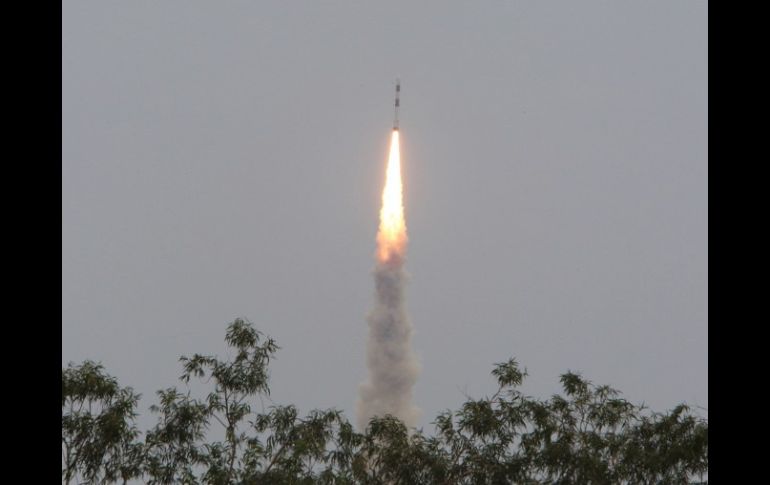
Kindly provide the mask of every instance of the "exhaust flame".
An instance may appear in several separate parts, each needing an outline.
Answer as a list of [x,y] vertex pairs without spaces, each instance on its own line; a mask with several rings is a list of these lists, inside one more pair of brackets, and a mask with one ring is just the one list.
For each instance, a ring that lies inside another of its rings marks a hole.
[[368,380],[361,384],[357,409],[359,428],[364,429],[372,417],[390,414],[400,419],[408,426],[415,426],[421,412],[412,402],[413,387],[419,372],[419,365],[411,347],[412,326],[407,317],[405,308],[404,291],[407,275],[403,268],[407,239],[403,202],[398,130],[394,129],[392,135],[377,239],[377,263],[374,271],[375,285],[375,304],[367,319],[370,329],[367,350]]
[[403,193],[401,176],[399,134],[397,130],[393,129],[386,175],[386,181],[382,196],[382,205],[380,213],[380,223],[377,237],[378,255],[378,262],[383,263],[395,256],[402,256],[405,249],[407,239],[403,203]]

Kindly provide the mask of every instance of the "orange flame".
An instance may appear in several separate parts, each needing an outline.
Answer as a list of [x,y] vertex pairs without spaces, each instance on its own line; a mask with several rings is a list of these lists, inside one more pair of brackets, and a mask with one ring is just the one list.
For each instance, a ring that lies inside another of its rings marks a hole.
[[382,205],[380,213],[380,223],[377,238],[377,258],[382,263],[389,261],[395,256],[403,258],[407,240],[403,201],[403,193],[401,175],[399,140],[399,132],[394,129],[392,135],[386,177],[386,181],[382,196]]

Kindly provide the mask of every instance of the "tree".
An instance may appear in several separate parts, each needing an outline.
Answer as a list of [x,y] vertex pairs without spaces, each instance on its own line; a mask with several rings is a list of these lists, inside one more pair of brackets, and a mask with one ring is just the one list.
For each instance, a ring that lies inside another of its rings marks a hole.
[[[708,471],[708,423],[683,404],[666,413],[655,413],[622,399],[617,391],[607,386],[597,386],[572,371],[561,376],[563,393],[542,401],[522,394],[519,388],[527,374],[514,359],[496,365],[491,373],[499,385],[492,397],[467,400],[459,410],[442,412],[435,420],[433,436],[408,427],[392,416],[375,417],[364,430],[356,431],[338,410],[313,411],[301,418],[295,405],[275,406],[257,411],[252,408],[259,397],[269,395],[269,362],[279,347],[241,318],[227,327],[226,342],[236,353],[231,362],[199,354],[181,358],[184,385],[196,378],[214,387],[204,398],[193,398],[189,387],[183,392],[174,387],[158,392],[159,403],[150,408],[158,415],[158,423],[141,438],[134,425],[138,396],[129,388],[122,389],[98,364],[88,362],[62,370],[62,429],[64,482],[80,477],[88,483],[112,483],[140,477],[149,483],[262,484],[380,484],[403,483],[473,484],[519,483],[524,484],[684,484]],[[224,439],[213,439],[218,432]]]
[[62,442],[63,480],[68,484],[79,475],[89,483],[111,483],[121,480],[125,482],[141,475],[142,445],[134,440],[139,436],[134,423],[139,395],[135,394],[132,389],[119,387],[116,379],[106,374],[101,365],[88,361],[78,366],[70,365],[62,371]]

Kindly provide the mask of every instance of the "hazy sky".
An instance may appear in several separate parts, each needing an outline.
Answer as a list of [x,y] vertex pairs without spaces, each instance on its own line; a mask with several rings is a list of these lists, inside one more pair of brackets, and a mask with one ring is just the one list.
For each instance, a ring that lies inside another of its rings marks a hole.
[[180,354],[224,352],[225,325],[242,315],[283,346],[272,366],[272,401],[298,404],[302,411],[337,406],[352,420],[358,385],[365,377],[366,314],[373,303],[374,240],[391,124],[394,80],[402,80],[401,125],[407,223],[410,237],[408,307],[415,330],[414,344],[423,368],[415,391],[425,426],[444,408],[456,408],[466,397],[493,392],[492,365],[514,355],[530,372],[523,391],[543,398],[559,390],[558,375],[569,369],[622,390],[627,398],[663,411],[681,401],[707,407],[707,3],[703,1],[415,2],[97,1],[63,2],[62,285],[62,362],[99,359],[123,383],[144,394],[142,410],[156,401],[155,391],[178,383]]

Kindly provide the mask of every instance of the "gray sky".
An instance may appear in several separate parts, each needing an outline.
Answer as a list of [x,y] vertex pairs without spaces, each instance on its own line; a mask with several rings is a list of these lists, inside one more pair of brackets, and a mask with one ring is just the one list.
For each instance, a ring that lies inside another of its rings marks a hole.
[[337,406],[352,420],[357,388],[365,376],[366,315],[373,301],[374,240],[391,122],[394,78],[402,79],[401,124],[407,223],[410,237],[408,307],[415,329],[414,343],[423,368],[415,391],[425,426],[441,410],[493,390],[492,364],[514,356],[531,372],[523,390],[543,398],[559,390],[558,375],[569,369],[620,389],[630,399],[663,410],[683,400],[707,408],[707,3],[692,1],[432,2],[71,1],[63,3],[62,284],[62,362],[98,359],[124,384],[143,392],[143,408],[155,402],[154,391],[177,383],[180,354],[224,352],[225,324],[243,315],[283,346],[273,366],[272,401],[298,404],[302,411]]

